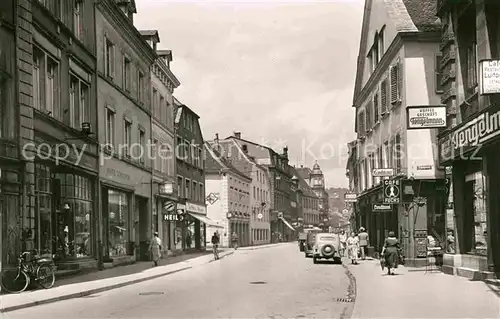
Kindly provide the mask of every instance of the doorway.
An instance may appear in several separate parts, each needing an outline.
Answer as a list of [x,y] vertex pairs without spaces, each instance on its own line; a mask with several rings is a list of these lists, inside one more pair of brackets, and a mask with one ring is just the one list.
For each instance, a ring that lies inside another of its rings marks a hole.
[[135,228],[135,240],[139,240],[139,248],[140,260],[146,261],[150,260],[149,251],[149,245],[152,238],[152,217],[149,213],[148,204],[148,199],[140,196],[135,196],[135,204],[134,211],[133,224]]

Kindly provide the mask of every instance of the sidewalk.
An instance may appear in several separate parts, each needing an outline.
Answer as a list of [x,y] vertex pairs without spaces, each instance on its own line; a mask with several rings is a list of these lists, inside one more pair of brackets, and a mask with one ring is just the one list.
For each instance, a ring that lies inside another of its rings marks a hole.
[[347,267],[356,279],[356,298],[352,318],[487,318],[500,318],[500,292],[482,281],[471,281],[464,278],[444,274],[438,271],[434,271],[425,273],[425,269],[399,267],[396,271],[397,276],[386,276],[386,270],[382,271],[378,260],[366,260],[357,265],[352,265],[345,262]]
[[[40,288],[18,294],[6,294],[0,295],[0,312],[6,312],[53,302],[86,296],[109,290],[115,289],[168,275],[193,268],[213,261],[213,254],[201,252],[199,253],[182,255],[163,259],[158,267],[152,267],[152,262],[139,262],[131,265],[112,268],[99,271],[95,271],[85,274],[56,280],[56,284],[53,288],[45,290]],[[220,252],[221,259],[234,253],[232,250],[225,249]]]

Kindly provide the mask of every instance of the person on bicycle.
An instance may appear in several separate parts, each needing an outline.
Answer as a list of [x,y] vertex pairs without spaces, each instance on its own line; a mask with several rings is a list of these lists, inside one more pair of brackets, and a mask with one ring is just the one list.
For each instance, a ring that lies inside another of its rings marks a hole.
[[211,242],[213,246],[214,257],[216,261],[217,260],[219,259],[218,249],[219,243],[220,245],[220,240],[219,236],[217,232],[214,232],[213,236],[212,237]]
[[232,244],[234,249],[236,250],[238,247],[238,236],[236,232],[233,232],[231,239]]

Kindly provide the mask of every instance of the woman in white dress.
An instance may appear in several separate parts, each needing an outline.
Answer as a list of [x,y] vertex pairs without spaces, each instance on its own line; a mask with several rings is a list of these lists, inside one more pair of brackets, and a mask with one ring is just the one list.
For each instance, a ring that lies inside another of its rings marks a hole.
[[348,257],[351,261],[352,264],[357,264],[358,255],[359,247],[359,242],[354,232],[353,231],[347,240],[347,253]]
[[152,255],[153,262],[153,266],[158,266],[158,263],[161,258],[162,242],[157,231],[156,233],[155,231],[153,239],[150,244],[149,249],[151,251]]

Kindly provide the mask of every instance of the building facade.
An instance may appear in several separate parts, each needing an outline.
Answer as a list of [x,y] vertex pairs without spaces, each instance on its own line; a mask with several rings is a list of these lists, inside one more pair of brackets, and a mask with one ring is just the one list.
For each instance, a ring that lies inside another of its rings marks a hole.
[[234,140],[241,145],[247,145],[248,154],[256,159],[257,163],[266,167],[268,173],[270,185],[270,195],[271,209],[270,213],[271,241],[274,242],[295,240],[295,230],[290,221],[298,218],[297,206],[293,207],[292,202],[297,203],[294,201],[295,196],[292,191],[293,186],[292,175],[290,171],[290,167],[288,163],[288,148],[284,146],[282,154],[277,153],[272,149],[249,141],[241,138],[241,132],[236,132],[231,136],[227,137],[226,140]]
[[104,0],[97,3],[96,18],[96,29],[97,69],[99,140],[102,146],[101,153],[99,200],[101,204],[102,219],[100,222],[105,262],[118,263],[149,259],[148,245],[152,235],[151,185],[152,175],[152,161],[147,151],[149,147],[148,142],[151,136],[151,104],[149,92],[151,85],[150,68],[156,58],[156,53],[144,40],[133,24],[133,19],[136,9],[133,1],[122,1]]
[[319,208],[320,214],[319,218],[320,218],[318,226],[326,230],[328,229],[329,225],[329,197],[325,185],[324,175],[318,163],[314,163],[312,171],[310,168],[304,167],[299,168],[298,171],[302,177],[312,189],[316,195],[320,200]]
[[[420,241],[431,235],[443,240],[443,189],[436,191],[438,181],[443,182],[443,173],[434,156],[436,138],[435,129],[408,130],[406,119],[407,108],[411,106],[431,106],[440,105],[439,95],[441,88],[437,65],[439,61],[440,23],[433,11],[421,8],[434,7],[436,0],[410,0],[386,2],[368,0],[365,4],[353,102],[356,114],[357,152],[354,171],[358,174],[359,191],[356,205],[357,225],[367,228],[370,238],[370,243],[376,251],[380,251],[384,239],[391,229],[400,237],[409,265],[425,262],[427,253]],[[399,203],[391,204],[389,211],[377,211],[375,204],[383,203],[382,185],[386,178],[400,186],[401,192]],[[380,177],[374,174],[374,169],[393,168],[393,175]],[[406,201],[407,196],[420,198],[419,205],[415,205],[413,199]]]
[[[360,175],[358,172],[359,168],[357,152],[357,140],[347,143],[348,151],[348,159],[346,165],[346,176],[349,182],[348,191],[349,194],[360,194],[360,184],[359,179]],[[349,227],[350,231],[354,231],[358,230],[361,225],[358,225],[356,216],[357,206],[357,202],[347,201],[344,194],[345,207],[348,211],[349,221]]]
[[152,173],[152,218],[153,230],[159,233],[165,250],[171,250],[174,242],[174,223],[164,219],[166,215],[172,213],[175,209],[178,198],[176,183],[177,179],[175,149],[174,100],[173,96],[174,90],[181,84],[171,70],[172,54],[171,50],[158,50],[157,46],[160,42],[159,33],[155,30],[140,31],[143,38],[159,56],[151,68],[151,89],[148,93],[151,97],[152,110],[151,117]]
[[292,168],[297,181],[297,188],[299,192],[299,197],[298,204],[299,204],[301,213],[297,221],[299,225],[306,227],[318,227],[322,222],[321,220],[322,214],[320,210],[321,200],[310,186],[308,183],[309,175],[308,169],[300,168]]
[[247,173],[238,170],[232,163],[232,158],[228,155],[227,142],[224,146],[220,144],[217,137],[212,143],[205,143],[206,158],[205,173],[205,178],[207,186],[208,200],[212,203],[207,207],[208,213],[208,217],[215,222],[208,228],[211,234],[217,231],[219,232],[222,247],[230,247],[232,234],[238,235],[238,244],[245,247],[251,243],[251,234],[250,227],[252,214],[251,205],[251,195],[250,191],[252,182],[250,175],[251,171]]
[[204,250],[206,246],[206,225],[211,223],[207,218],[205,187],[205,174],[204,172],[205,160],[203,153],[204,141],[199,122],[199,116],[191,109],[174,98],[174,104],[176,111],[175,123],[176,143],[176,160],[177,184],[179,200],[177,207],[185,212],[183,220],[171,222],[175,223],[174,230],[174,241],[171,245],[171,250]]
[[447,106],[448,126],[439,133],[439,162],[446,170],[450,186],[446,215],[447,239],[443,270],[447,273],[476,278],[490,277],[500,272],[500,217],[500,208],[498,196],[499,162],[500,157],[498,149],[499,113],[499,92],[497,82],[498,74],[492,74],[488,67],[497,65],[500,58],[498,21],[500,9],[498,1],[446,1],[440,0],[437,4],[437,13],[443,24],[440,47],[442,54],[440,69],[442,76],[443,93],[440,101]]

